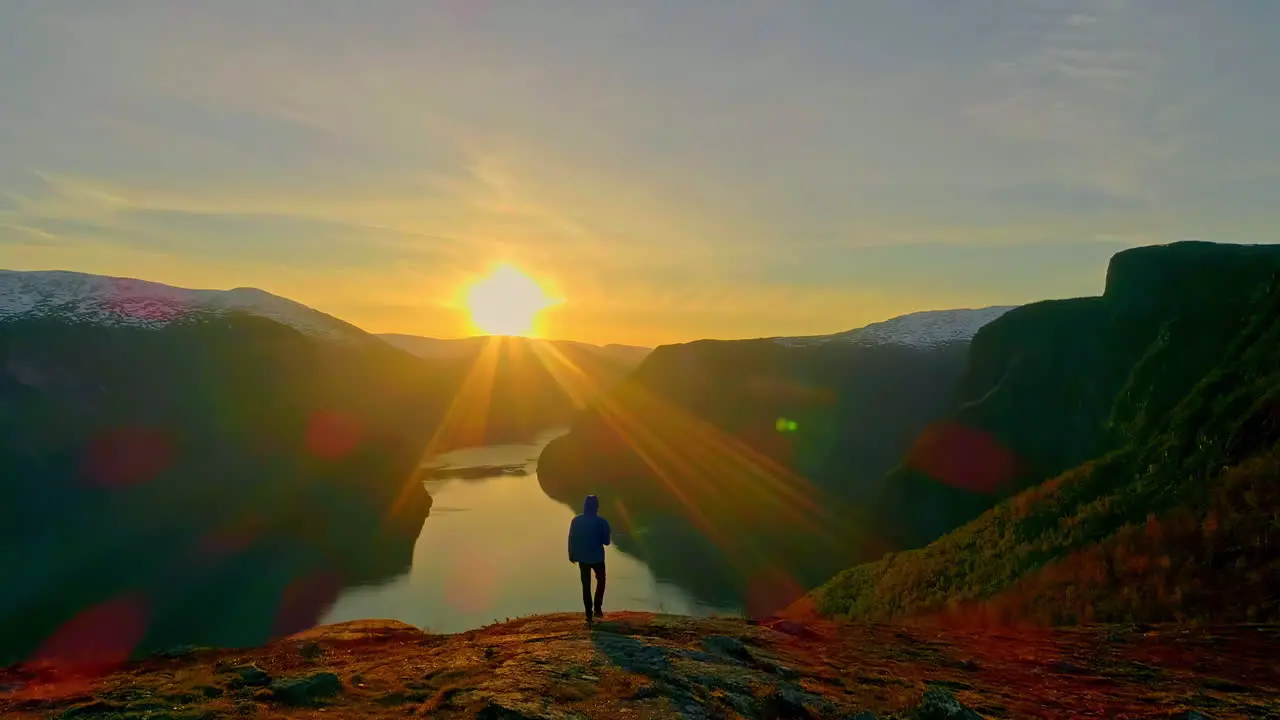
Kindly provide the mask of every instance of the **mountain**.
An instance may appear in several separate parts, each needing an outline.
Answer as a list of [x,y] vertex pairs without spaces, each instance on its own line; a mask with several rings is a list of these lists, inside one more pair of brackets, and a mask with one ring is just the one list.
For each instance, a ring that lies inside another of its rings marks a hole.
[[[471,359],[477,357],[492,338],[487,336],[452,339],[442,339],[403,334],[389,333],[378,335],[396,347],[424,358],[433,359]],[[613,361],[627,370],[634,368],[651,352],[651,348],[636,346],[612,344],[601,346],[574,341],[550,340],[516,337],[506,337],[506,341],[527,343],[530,347],[553,348],[563,353],[591,352]]]
[[357,327],[293,301],[253,288],[238,288],[231,290],[191,290],[135,279],[102,276],[63,271],[0,271],[0,322],[17,318],[29,320],[51,318],[67,322],[97,324],[109,326],[162,327],[174,322],[216,318],[239,312],[271,319],[308,335],[346,341],[367,342],[370,336]]
[[652,348],[621,344],[608,344],[601,346],[597,346],[602,353],[613,358],[624,365],[630,368],[637,366],[652,352]]
[[912,313],[837,334],[815,336],[774,338],[775,342],[787,346],[804,346],[828,344],[897,345],[928,349],[954,343],[967,343],[983,327],[1014,308],[1010,306],[994,306],[980,309],[935,310]]
[[[971,344],[967,368],[955,391],[956,410],[933,424],[913,442],[901,465],[882,484],[876,515],[893,520],[881,530],[898,547],[918,547],[974,518],[1004,498],[1122,446],[1126,429],[1162,418],[1207,370],[1239,331],[1238,316],[1280,266],[1280,248],[1189,242],[1139,248],[1117,254],[1109,264],[1103,296],[1035,303],[1012,310],[979,331]],[[1174,348],[1168,338],[1181,331],[1195,339]]]
[[600,346],[568,341],[552,341],[519,337],[477,337],[461,339],[439,339],[405,335],[382,335],[388,343],[432,362],[456,368],[466,378],[457,390],[459,417],[467,418],[462,424],[452,423],[443,431],[451,434],[453,445],[470,445],[525,440],[547,429],[567,426],[579,412],[602,397],[647,355],[649,350],[627,346]]
[[1025,306],[983,329],[975,340],[960,395],[973,399],[945,424],[950,430],[1007,454],[1011,462],[984,463],[992,454],[931,438],[888,481],[907,485],[880,514],[926,538],[969,521],[921,549],[898,553],[841,573],[814,594],[821,611],[852,618],[882,620],[941,613],[967,620],[1031,620],[1043,622],[1196,620],[1214,622],[1275,620],[1280,614],[1275,588],[1280,585],[1280,403],[1280,247],[1179,243],[1126,251],[1112,260],[1103,297]]
[[33,320],[47,319],[62,323],[108,327],[162,328],[181,323],[212,322],[237,314],[269,319],[314,338],[357,344],[377,343],[379,338],[428,361],[432,372],[441,378],[452,378],[452,385],[440,393],[450,399],[464,396],[473,409],[446,427],[448,437],[439,438],[436,448],[527,440],[547,428],[566,425],[577,411],[630,370],[648,353],[648,349],[622,345],[595,346],[580,342],[481,337],[447,340],[396,334],[375,336],[341,320],[294,301],[253,288],[222,290],[187,289],[141,280],[62,271],[0,271],[0,323],[10,319]]
[[621,525],[619,547],[643,557],[660,576],[674,577],[709,600],[745,600],[762,608],[787,600],[862,557],[867,522],[856,520],[874,488],[927,423],[952,408],[951,393],[965,369],[968,334],[1004,308],[914,315],[834,337],[857,338],[849,341],[708,340],[656,348],[625,380],[575,420],[569,434],[548,444],[539,461],[539,479],[546,493],[576,508],[585,493],[599,493],[605,510]]
[[477,337],[461,339],[441,339],[402,334],[380,334],[379,336],[395,347],[425,359],[447,360],[472,359],[477,356],[490,339],[486,337]]
[[[78,647],[57,645],[86,628],[83,641],[117,625],[143,650],[185,643],[252,644],[311,625],[343,586],[387,579],[405,571],[431,499],[413,478],[425,447],[443,421],[463,373],[425,362],[339,321],[259,291],[204,292],[66,273],[5,273],[0,279],[0,468],[0,561],[6,569],[5,593],[0,594],[0,662],[51,652],[75,653]],[[127,617],[101,621],[109,612],[124,612]]]
[[464,446],[525,440],[569,420],[578,409],[627,372],[615,351],[574,343],[544,343],[515,338],[478,338],[460,343],[466,352],[419,358],[346,322],[257,289],[191,290],[138,280],[61,272],[0,272],[0,543],[8,591],[0,596],[0,662],[28,656],[80,617],[122,604],[147,617],[136,641],[141,649],[186,643],[251,644],[312,624],[344,586],[382,581],[405,571],[431,501],[416,478],[425,454]]

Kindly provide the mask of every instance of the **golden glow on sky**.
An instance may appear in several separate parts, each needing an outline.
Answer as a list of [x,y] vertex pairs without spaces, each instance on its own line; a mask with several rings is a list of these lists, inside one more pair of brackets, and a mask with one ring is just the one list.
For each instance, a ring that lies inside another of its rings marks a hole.
[[[0,267],[16,270],[77,270],[200,288],[259,287],[371,330],[457,338],[477,332],[463,295],[489,260],[505,260],[572,302],[538,314],[540,299],[481,321],[499,331],[535,327],[540,337],[650,346],[713,337],[727,339],[836,333],[917,310],[1005,305],[1100,293],[1110,255],[1129,247],[1189,239],[1274,243],[1280,197],[1280,147],[1269,119],[1280,115],[1280,93],[1267,92],[1280,68],[1278,2],[1232,3],[1210,13],[1191,0],[1047,0],[1035,3],[840,3],[685,3],[674,0],[625,4],[570,0],[556,13],[537,3],[420,2],[196,3],[48,3],[0,1]],[[762,27],[779,51],[759,53]],[[920,32],[921,16],[935,27],[965,30]]]
[[466,304],[474,329],[485,335],[532,336],[536,334],[536,325],[540,312],[559,303],[549,296],[535,280],[513,265],[500,264],[469,288],[466,294]]

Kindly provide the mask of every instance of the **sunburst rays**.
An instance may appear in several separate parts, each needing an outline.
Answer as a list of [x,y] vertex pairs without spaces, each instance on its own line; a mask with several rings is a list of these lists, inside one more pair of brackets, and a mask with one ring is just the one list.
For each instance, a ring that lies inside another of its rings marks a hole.
[[[443,418],[423,450],[422,461],[452,448],[484,442],[503,343],[527,342],[532,356],[578,409],[590,406],[610,433],[620,439],[652,475],[668,509],[679,514],[719,550],[733,571],[743,578],[788,578],[788,567],[797,549],[793,546],[772,546],[768,539],[803,537],[810,547],[833,549],[854,544],[859,534],[841,508],[827,500],[811,482],[782,463],[675,404],[626,379],[614,387],[602,387],[597,380],[552,343],[495,337],[489,339],[468,369]],[[632,508],[617,497],[605,499],[624,525],[632,524]],[[643,548],[647,543],[644,537],[634,538]]]

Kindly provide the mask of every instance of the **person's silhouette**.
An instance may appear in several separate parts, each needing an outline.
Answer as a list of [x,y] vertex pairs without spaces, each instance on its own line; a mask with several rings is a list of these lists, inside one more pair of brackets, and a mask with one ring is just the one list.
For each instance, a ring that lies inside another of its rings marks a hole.
[[[584,501],[583,512],[571,521],[568,538],[569,561],[579,566],[583,602],[588,624],[603,614],[602,606],[606,582],[605,555],[604,546],[611,544],[611,531],[608,521],[598,515],[599,501],[596,495],[588,495]],[[591,575],[594,571],[597,584],[593,600],[591,589]]]

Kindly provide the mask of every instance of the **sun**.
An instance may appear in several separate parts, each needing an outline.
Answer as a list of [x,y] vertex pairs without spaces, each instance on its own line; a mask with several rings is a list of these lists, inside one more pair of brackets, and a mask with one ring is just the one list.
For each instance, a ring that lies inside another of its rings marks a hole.
[[534,334],[535,322],[540,312],[559,302],[548,296],[541,286],[529,276],[511,264],[502,264],[495,267],[491,272],[468,289],[465,302],[475,328],[482,333],[489,335],[528,336]]

